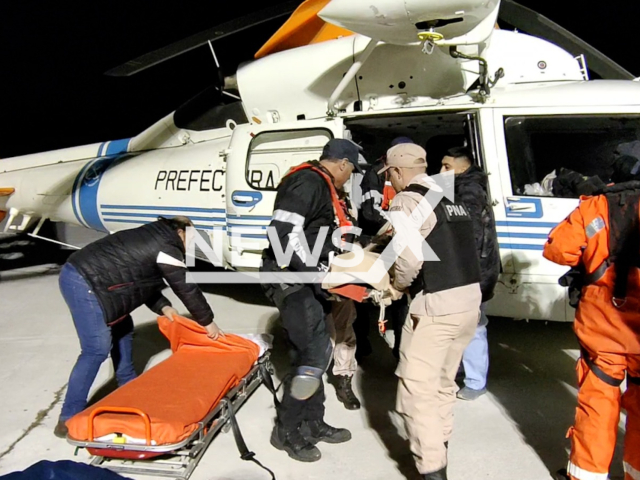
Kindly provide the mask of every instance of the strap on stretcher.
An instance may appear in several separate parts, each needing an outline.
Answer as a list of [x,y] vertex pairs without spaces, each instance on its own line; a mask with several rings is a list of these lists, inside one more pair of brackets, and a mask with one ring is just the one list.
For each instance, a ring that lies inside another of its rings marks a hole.
[[277,390],[280,388],[276,389],[271,376],[265,364],[260,364],[260,372],[263,379],[264,384],[268,390],[272,393],[274,401],[275,406],[278,407],[280,403],[277,397]]
[[247,461],[251,461],[255,463],[260,467],[268,472],[271,476],[272,480],[276,480],[275,474],[268,468],[255,458],[255,453],[249,450],[243,437],[238,424],[232,402],[227,402],[226,406],[228,410],[232,429],[236,445],[241,455],[241,459]]
[[[230,422],[234,437],[235,442],[238,449],[242,460],[251,461],[255,463],[260,467],[268,472],[271,476],[272,480],[276,480],[275,474],[255,458],[255,453],[249,450],[243,437],[238,424],[232,402],[227,402],[226,406],[229,412]],[[271,375],[266,365],[262,363],[259,366],[260,374],[264,384],[268,390],[272,393],[276,407],[280,404],[277,398],[277,390],[274,385]]]

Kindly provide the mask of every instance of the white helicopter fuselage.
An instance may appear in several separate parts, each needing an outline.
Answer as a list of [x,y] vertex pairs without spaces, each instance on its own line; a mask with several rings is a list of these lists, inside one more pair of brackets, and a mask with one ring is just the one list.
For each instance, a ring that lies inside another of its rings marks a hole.
[[[566,270],[542,258],[542,247],[551,228],[566,217],[578,204],[577,198],[557,198],[535,188],[562,157],[572,150],[565,142],[578,141],[574,148],[579,153],[592,136],[604,136],[618,125],[626,125],[620,140],[611,134],[608,141],[640,141],[640,123],[633,139],[640,112],[640,84],[632,81],[588,80],[583,62],[553,44],[528,35],[493,29],[470,44],[458,43],[458,52],[486,59],[491,78],[499,68],[505,73],[486,96],[480,98],[474,86],[481,70],[479,61],[451,57],[446,40],[427,54],[421,41],[402,46],[397,27],[385,42],[358,34],[280,52],[241,66],[236,74],[244,121],[217,113],[216,128],[188,128],[196,123],[176,120],[179,110],[132,138],[0,160],[0,211],[8,212],[7,231],[25,231],[41,218],[78,225],[107,233],[138,226],[162,216],[188,215],[204,237],[213,242],[212,227],[224,232],[222,258],[227,269],[256,270],[267,241],[266,228],[270,222],[278,181],[290,167],[318,156],[329,137],[352,138],[365,146],[363,154],[372,163],[394,135],[407,135],[427,147],[429,165],[439,165],[443,145],[468,144],[489,176],[489,189],[498,229],[502,268],[501,279],[487,313],[508,317],[571,321],[574,315],[557,280]],[[480,2],[490,16],[496,12],[496,2]],[[478,18],[468,35],[487,27]],[[355,28],[344,15],[340,25]],[[460,39],[466,32],[455,32]]]

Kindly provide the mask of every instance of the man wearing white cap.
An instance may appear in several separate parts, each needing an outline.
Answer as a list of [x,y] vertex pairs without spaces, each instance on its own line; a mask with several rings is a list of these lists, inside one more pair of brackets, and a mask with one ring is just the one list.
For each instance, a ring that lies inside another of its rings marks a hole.
[[[397,258],[394,265],[393,287],[400,291],[408,290],[412,298],[409,314],[403,328],[399,364],[395,374],[399,377],[397,408],[405,422],[417,468],[425,480],[446,480],[448,443],[453,427],[453,406],[457,389],[455,377],[463,352],[473,336],[478,323],[481,298],[479,265],[476,251],[472,219],[464,204],[455,204],[443,196],[443,190],[426,172],[426,151],[416,144],[399,144],[388,150],[385,169],[397,194],[389,211],[394,228],[394,235],[407,242],[405,247],[396,248]],[[425,239],[431,251],[424,244],[420,239]]]

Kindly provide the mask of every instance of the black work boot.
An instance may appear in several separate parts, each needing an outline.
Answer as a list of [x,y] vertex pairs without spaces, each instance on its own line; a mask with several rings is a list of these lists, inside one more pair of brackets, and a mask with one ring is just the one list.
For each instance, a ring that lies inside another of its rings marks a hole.
[[312,421],[304,421],[300,429],[301,434],[311,443],[315,444],[321,441],[334,444],[341,443],[351,440],[351,434],[349,430],[342,428],[336,428],[328,425],[322,420],[316,420]]
[[284,427],[276,423],[271,436],[270,442],[277,449],[285,451],[292,459],[303,462],[314,462],[320,460],[321,456],[320,450],[307,440],[301,433],[299,428],[287,431]]
[[554,477],[555,480],[570,480],[570,478],[566,469],[564,468],[558,471],[557,471]]
[[446,466],[440,470],[430,473],[426,474],[422,474],[423,480],[447,480]]
[[337,377],[338,379],[338,383],[336,388],[336,392],[338,400],[343,403],[346,409],[351,410],[358,410],[361,406],[360,402],[355,395],[352,389],[351,380],[352,382],[352,377],[344,375],[341,375]]

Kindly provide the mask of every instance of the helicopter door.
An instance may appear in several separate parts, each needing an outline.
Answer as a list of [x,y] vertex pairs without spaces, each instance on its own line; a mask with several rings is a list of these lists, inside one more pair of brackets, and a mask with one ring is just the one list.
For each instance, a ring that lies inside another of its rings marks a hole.
[[271,220],[277,187],[283,175],[292,167],[309,160],[318,159],[325,144],[332,138],[344,138],[344,130],[342,119],[335,119],[259,125],[240,125],[234,129],[229,150],[226,156],[226,189],[227,237],[228,243],[224,258],[234,269],[251,269],[260,267],[261,252],[268,246],[267,228]]

